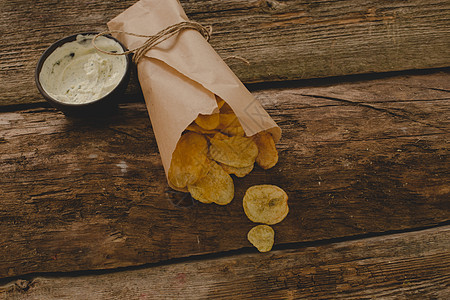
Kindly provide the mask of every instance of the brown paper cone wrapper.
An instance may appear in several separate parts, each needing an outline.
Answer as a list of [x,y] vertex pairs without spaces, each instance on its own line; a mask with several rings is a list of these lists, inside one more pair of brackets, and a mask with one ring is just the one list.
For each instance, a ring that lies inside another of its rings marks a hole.
[[[261,131],[269,130],[277,142],[281,136],[281,130],[269,115],[199,32],[192,30],[184,30],[148,51],[138,63],[137,67],[139,80],[144,96],[165,171],[167,177],[173,152],[182,133],[196,118],[200,114],[210,114],[218,112],[215,94],[226,101],[236,114],[247,136],[251,136]],[[189,20],[178,0],[141,0],[126,10],[108,23],[109,29],[146,35],[153,35],[171,25]],[[119,33],[113,35],[129,49],[134,49],[142,45],[147,39]]]

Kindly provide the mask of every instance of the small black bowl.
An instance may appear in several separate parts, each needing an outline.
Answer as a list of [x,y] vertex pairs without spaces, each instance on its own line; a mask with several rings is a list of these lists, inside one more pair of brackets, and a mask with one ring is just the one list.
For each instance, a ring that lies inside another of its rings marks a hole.
[[[59,47],[66,43],[75,41],[78,35],[95,35],[98,33],[92,32],[88,32],[86,33],[82,33],[71,35],[57,41],[44,51],[37,64],[35,72],[35,80],[38,90],[51,105],[65,113],[66,115],[79,117],[86,116],[91,116],[100,113],[108,113],[115,110],[119,101],[125,90],[130,79],[131,65],[131,59],[129,55],[125,55],[126,61],[126,70],[122,78],[116,87],[106,95],[98,99],[86,103],[78,104],[67,103],[59,101],[48,94],[42,86],[39,77],[44,63],[48,56]],[[123,51],[127,50],[121,42],[109,35],[105,35],[104,37],[112,39],[122,47]]]

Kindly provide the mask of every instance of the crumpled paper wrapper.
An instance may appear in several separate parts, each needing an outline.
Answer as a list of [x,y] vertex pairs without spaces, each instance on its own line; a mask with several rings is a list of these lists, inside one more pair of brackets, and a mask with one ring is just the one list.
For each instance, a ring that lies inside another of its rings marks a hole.
[[[159,44],[147,52],[137,65],[138,77],[144,96],[165,171],[167,176],[170,165],[172,154],[182,133],[190,123],[194,121],[199,114],[210,114],[218,112],[215,95],[225,100],[235,112],[247,136],[251,136],[261,131],[269,130],[277,142],[281,136],[281,130],[264,109],[199,32],[187,29]],[[115,30],[147,35],[153,35],[171,25],[189,20],[178,0],[141,0],[107,23],[110,30]],[[119,33],[113,35],[129,49],[134,49],[142,45],[147,39]]]

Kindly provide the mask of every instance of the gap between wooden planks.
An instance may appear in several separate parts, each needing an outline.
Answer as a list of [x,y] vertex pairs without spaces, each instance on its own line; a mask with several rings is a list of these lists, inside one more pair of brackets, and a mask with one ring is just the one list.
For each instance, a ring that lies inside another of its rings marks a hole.
[[69,120],[53,109],[33,109],[0,114],[0,246],[0,278],[29,273],[113,268],[162,261],[173,258],[239,249],[250,245],[246,239],[247,231],[254,225],[243,214],[241,199],[246,189],[253,184],[272,183],[284,188],[289,195],[290,213],[284,221],[274,226],[277,244],[310,241],[434,225],[450,219],[448,184],[449,73],[437,73],[418,76],[405,76],[317,87],[287,88],[255,91],[254,95],[265,107],[283,129],[283,137],[279,144],[280,162],[274,169],[266,171],[257,168],[250,176],[235,181],[236,189],[235,201],[224,207],[196,203],[189,207],[179,207],[180,197],[168,188],[146,110],[142,103],[123,105],[118,114],[110,118],[90,120]]
[[447,299],[450,290],[450,225],[425,230],[299,248],[291,250],[279,250],[264,254],[254,253],[227,256],[219,258],[188,261],[133,270],[101,274],[70,276],[70,274],[42,275],[24,280],[16,280],[0,287],[0,298],[9,299],[180,299],[320,299],[324,298],[341,299]]
[[[329,1],[315,0],[311,1],[301,0],[254,0],[250,1],[232,0],[185,1],[181,2],[189,17],[205,25],[212,25],[214,30],[211,44],[223,58],[236,55],[246,58],[252,64],[248,65],[238,60],[226,61],[241,80],[247,83],[299,79],[428,68],[448,67],[450,63],[450,45],[448,41],[448,30],[450,26],[450,2],[445,0],[411,0],[406,2],[402,0],[381,1],[369,0],[333,0]],[[107,0],[79,1],[75,4],[70,1],[56,1],[0,0],[0,31],[3,35],[0,55],[0,105],[8,105],[43,101],[34,85],[34,70],[39,57],[48,46],[65,36],[83,32],[104,31],[108,21],[136,2],[136,0],[118,1]],[[128,92],[135,95],[139,89],[135,83]]]

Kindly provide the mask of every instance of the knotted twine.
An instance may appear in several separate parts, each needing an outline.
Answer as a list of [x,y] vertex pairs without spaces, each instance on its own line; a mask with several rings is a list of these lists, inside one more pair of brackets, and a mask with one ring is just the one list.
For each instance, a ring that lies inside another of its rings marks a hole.
[[[145,35],[122,31],[117,30],[107,31],[102,32],[94,36],[92,40],[92,44],[94,48],[103,53],[110,55],[127,55],[134,52],[132,59],[136,65],[144,55],[152,48],[163,42],[183,30],[188,29],[193,29],[198,31],[208,42],[212,34],[212,26],[204,26],[199,23],[191,21],[184,21],[167,27],[154,35]],[[144,44],[134,49],[128,50],[121,53],[110,52],[98,48],[95,42],[98,37],[106,35],[113,33],[118,33],[130,35],[138,37],[148,38],[144,43]],[[249,65],[250,63],[245,59],[239,56],[227,56],[224,60],[233,58],[238,59],[244,62]]]

